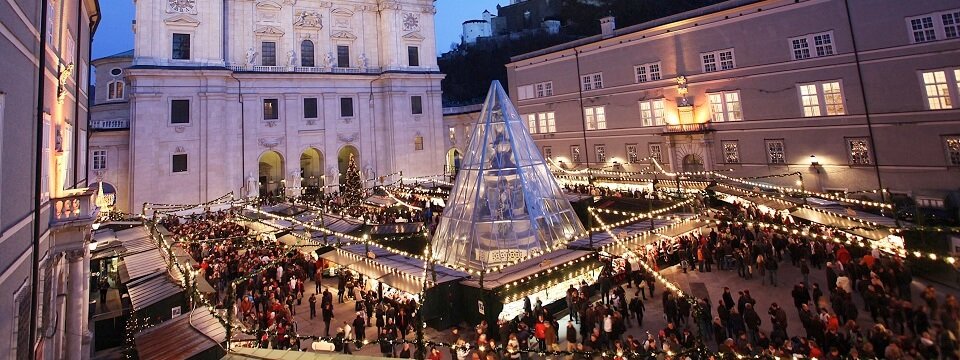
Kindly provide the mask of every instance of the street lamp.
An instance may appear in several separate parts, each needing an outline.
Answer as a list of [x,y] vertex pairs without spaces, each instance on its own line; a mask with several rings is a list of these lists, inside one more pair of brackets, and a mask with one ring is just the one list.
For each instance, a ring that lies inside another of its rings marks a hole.
[[810,164],[811,168],[813,168],[815,172],[819,174],[820,172],[820,164],[818,159],[815,155],[811,155],[810,158]]

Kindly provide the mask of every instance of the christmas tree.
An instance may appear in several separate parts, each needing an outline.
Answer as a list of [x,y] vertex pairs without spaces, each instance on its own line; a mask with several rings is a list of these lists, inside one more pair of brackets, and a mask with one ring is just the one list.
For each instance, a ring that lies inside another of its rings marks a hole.
[[342,184],[342,193],[345,207],[351,208],[353,207],[360,206],[364,198],[364,192],[363,185],[358,167],[353,154],[350,154],[345,176],[344,179],[344,184]]

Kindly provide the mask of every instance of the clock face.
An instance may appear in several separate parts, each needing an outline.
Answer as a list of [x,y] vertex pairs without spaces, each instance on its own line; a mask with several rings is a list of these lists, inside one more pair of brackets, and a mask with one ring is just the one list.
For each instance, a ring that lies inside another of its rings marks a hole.
[[184,13],[193,11],[195,7],[195,0],[169,0],[169,7],[172,11]]
[[415,30],[419,27],[419,18],[415,14],[409,13],[405,13],[403,16],[403,24],[404,30],[408,31]]

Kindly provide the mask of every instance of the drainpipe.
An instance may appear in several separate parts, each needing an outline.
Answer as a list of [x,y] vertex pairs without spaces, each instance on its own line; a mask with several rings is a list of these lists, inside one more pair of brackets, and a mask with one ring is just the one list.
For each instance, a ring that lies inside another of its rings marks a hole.
[[[231,71],[230,75],[238,84],[238,102],[240,103],[241,113],[241,156],[240,154],[241,162],[241,177],[244,185],[240,188],[243,189],[247,184],[246,180],[245,159],[245,106],[242,95],[242,81],[235,76],[235,72]],[[245,189],[249,193],[252,189]],[[244,198],[247,194],[241,194]]]
[[[43,162],[43,118],[45,102],[45,88],[47,33],[47,18],[46,13],[48,6],[48,0],[40,0],[40,36],[38,70],[36,122],[36,139],[34,157],[34,185],[33,194],[34,198],[33,213],[31,255],[31,288],[30,299],[31,303],[30,312],[31,320],[37,319],[39,279],[39,248],[41,212],[41,192],[42,186],[41,182]],[[38,331],[36,322],[30,320],[29,341],[29,358],[36,358],[35,343]]]
[[883,184],[881,178],[881,174],[879,166],[879,160],[876,149],[878,144],[875,140],[867,97],[863,80],[863,73],[854,29],[849,4],[849,0],[844,1],[848,25],[850,31],[857,70],[858,81],[860,85],[860,90],[864,105],[864,112],[866,120],[870,142],[870,148],[874,163],[874,168],[878,186],[880,189],[881,202],[885,202],[885,194],[883,190]]
[[579,57],[580,51],[574,48],[576,61],[577,73],[578,95],[580,109],[579,110],[581,119],[583,142],[584,146],[583,153],[586,165],[588,180],[588,185],[593,185],[593,178],[589,171],[590,167],[590,160],[587,141],[587,133],[585,116],[584,112],[585,112],[583,100],[583,90],[582,77]]

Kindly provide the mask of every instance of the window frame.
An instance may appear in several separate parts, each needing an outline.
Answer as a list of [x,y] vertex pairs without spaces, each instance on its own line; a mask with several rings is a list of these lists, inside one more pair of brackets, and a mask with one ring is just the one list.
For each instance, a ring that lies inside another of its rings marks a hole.
[[552,159],[552,154],[553,156],[552,150],[552,146],[543,146],[541,152],[542,150],[542,155],[544,159]]
[[[319,119],[319,99],[315,97],[304,97],[302,100],[302,113],[304,119]],[[308,101],[312,100],[313,104],[313,116],[308,116]]]
[[[739,140],[721,140],[721,152],[723,156],[723,162],[726,164],[742,164],[739,151]],[[733,145],[732,151],[728,149],[727,145]],[[733,161],[731,161],[731,154],[733,157]]]
[[[725,91],[710,92],[706,93],[707,97],[707,101],[710,107],[710,122],[738,122],[744,120],[743,101],[739,90],[727,90]],[[731,111],[727,94],[736,94],[737,98],[736,102],[738,107],[737,111]],[[718,119],[717,115],[718,115],[717,109],[712,97],[712,96],[716,95],[720,96],[720,110],[723,110],[718,114],[722,116]],[[730,119],[728,115],[733,113],[739,113],[739,118],[735,119]]]
[[[766,158],[766,163],[769,165],[787,165],[786,148],[784,139],[780,138],[781,139],[765,139],[764,142]],[[775,161],[773,152],[770,146],[772,144],[779,144],[780,161]]]
[[582,90],[585,91],[599,90],[604,88],[603,81],[603,72],[598,72],[594,73],[581,75],[581,81],[580,85]]
[[601,164],[606,163],[607,161],[606,146],[605,144],[595,144],[594,146],[596,163]]
[[305,39],[300,42],[300,63],[301,67],[316,67],[316,45],[311,39]]
[[423,110],[423,97],[420,95],[414,95],[410,97],[411,109],[411,115],[423,115],[424,111]]
[[[349,45],[337,44],[335,48],[337,57],[336,60],[337,61],[336,66],[338,68],[349,68],[351,65],[351,60],[350,58],[351,50]],[[344,57],[343,55],[342,57],[344,49],[346,53]]]
[[[700,53],[701,69],[703,73],[708,73],[732,70],[737,68],[734,48],[725,48],[727,49],[722,49]],[[726,52],[729,52],[730,60],[729,58],[730,66],[725,68],[723,57]],[[707,63],[707,56],[711,56],[712,58],[711,62]],[[713,69],[708,71],[708,65],[713,65]]]
[[[832,30],[822,32],[806,34],[794,37],[788,38],[788,48],[790,52],[790,58],[794,61],[832,56],[837,54],[836,38]],[[821,44],[817,45],[817,37],[821,36],[825,36],[829,37],[829,43]],[[798,40],[803,40],[806,46],[801,49],[794,48],[794,41]],[[806,50],[806,57],[797,57],[797,50]],[[825,53],[821,55],[821,47]],[[826,53],[828,48],[830,53]]]
[[[188,33],[183,33],[173,32],[171,36],[171,60],[182,61],[187,61],[192,60],[192,34]],[[183,44],[182,40],[184,36],[186,39],[186,55],[184,58],[182,54],[183,50]],[[181,38],[181,47],[179,48],[176,46],[178,37]],[[181,57],[176,56],[177,52],[181,52]]]
[[[960,38],[960,8],[955,8],[946,10],[917,15],[904,18],[908,39],[911,44],[916,44],[947,40]],[[944,17],[954,17],[952,24],[947,24]],[[914,20],[919,21],[920,28],[914,28]],[[929,18],[929,25],[923,21]],[[923,39],[918,39],[918,31]]]
[[[875,163],[872,157],[872,145],[870,142],[868,137],[845,137],[844,139],[845,151],[847,155],[849,166],[871,166]],[[852,146],[854,142],[858,142],[862,140],[866,147],[863,151],[864,153],[858,156],[866,159],[866,162],[859,162],[855,159],[858,157],[854,155]]]
[[583,163],[582,156],[582,150],[581,145],[570,145],[570,162],[574,165],[578,165]]
[[533,84],[533,98],[542,98],[552,96],[554,95],[553,88],[553,81],[542,82]]
[[[844,95],[844,87],[842,79],[830,80],[802,83],[796,85],[798,98],[801,109],[801,117],[808,118],[819,117],[842,116],[848,115],[847,110],[846,98]],[[836,84],[839,92],[839,113],[835,110],[831,112],[831,108],[834,108],[838,105],[829,103],[825,86]],[[812,86],[815,91],[813,94],[804,94],[804,88]],[[812,98],[816,100],[816,104],[807,104],[805,98]],[[812,109],[817,108],[817,114],[807,114],[807,108]]]
[[[184,126],[189,125],[193,123],[192,110],[192,99],[186,98],[172,98],[169,102],[169,120],[168,124],[175,126]],[[177,121],[174,108],[175,104],[186,102],[186,121]]]
[[109,82],[107,88],[107,101],[120,101],[124,100],[125,92],[125,81],[118,79],[114,79]]
[[419,50],[420,52],[419,46],[411,45],[407,45],[407,59],[409,67],[420,67],[420,57]]
[[[171,174],[177,175],[188,174],[189,172],[189,157],[187,153],[175,153],[171,155],[170,160],[171,168]],[[184,161],[184,166],[183,170],[177,172],[177,158],[181,156]]]
[[648,158],[655,159],[658,163],[663,164],[668,163],[663,160],[663,150],[662,143],[655,142],[653,143],[648,143]]
[[423,151],[424,149],[424,140],[423,136],[418,134],[414,138],[414,151]]
[[[918,71],[918,77],[922,89],[921,93],[923,97],[924,105],[925,110],[936,111],[945,110],[949,110],[958,108],[958,100],[960,100],[960,67],[955,68],[947,68],[931,69]],[[947,95],[939,94],[936,98],[940,100],[938,107],[934,108],[929,100],[933,99],[928,92],[931,86],[936,86],[941,84],[945,85],[943,86]],[[926,74],[931,74],[935,77],[937,72],[943,72],[944,76],[944,83],[937,82],[934,77],[934,84],[927,84],[925,77]],[[946,106],[943,105],[946,101]]]
[[[960,167],[960,134],[956,135],[946,135],[942,137],[942,143],[944,148],[944,152],[946,157],[946,162],[947,166],[954,167]],[[958,147],[956,151],[956,157],[954,160],[954,156],[950,148],[950,141],[956,141]]]
[[[261,53],[260,60],[261,66],[267,66],[276,67],[278,63],[277,55],[278,49],[278,45],[277,41],[269,40],[261,40],[260,43],[260,47]],[[268,50],[268,45],[273,48]],[[271,60],[268,62],[267,60]]]
[[537,134],[538,128],[537,113],[530,113],[523,116],[526,123],[528,132],[531,134]]
[[[353,97],[346,96],[346,97],[339,97],[340,107],[339,114],[341,118],[354,118],[356,115],[356,109],[355,102]],[[345,104],[346,106],[348,101],[350,112],[349,114],[345,114]]]
[[[606,121],[605,105],[598,106],[589,106],[583,108],[584,120],[586,130],[590,131],[601,130],[607,130]],[[589,110],[591,114],[588,114],[588,110]],[[598,108],[600,111],[596,112]],[[591,117],[593,120],[591,123]]]
[[538,133],[556,133],[556,126],[555,111],[548,111],[546,112],[538,112],[536,115],[538,126]]
[[[107,150],[100,149],[96,150],[91,150],[91,169],[95,171],[106,170],[107,168]],[[98,166],[98,163],[102,165]]]
[[[634,66],[635,83],[639,84],[644,83],[658,81],[663,79],[662,74],[662,64],[661,61],[652,62]],[[639,79],[643,75],[644,80]],[[654,71],[654,67],[656,67],[656,71]],[[641,75],[641,70],[644,72]]]
[[[280,103],[278,98],[263,98],[262,101],[262,119],[266,121],[278,121],[280,118],[280,113],[279,106],[280,108]],[[268,104],[272,104],[271,107],[273,108],[271,113],[269,115],[272,115],[274,117],[268,117],[268,109],[267,108]]]
[[[665,98],[659,98],[657,99],[651,99],[638,101],[639,112],[641,123],[641,127],[647,127],[664,126],[666,125],[665,116]],[[649,110],[644,110],[644,105],[646,104],[650,106]],[[649,112],[649,118],[645,113]],[[659,104],[659,109],[655,106]],[[659,110],[659,116],[656,114]]]
[[630,144],[625,144],[626,162],[629,164],[635,164],[640,163],[638,144],[632,143]]

